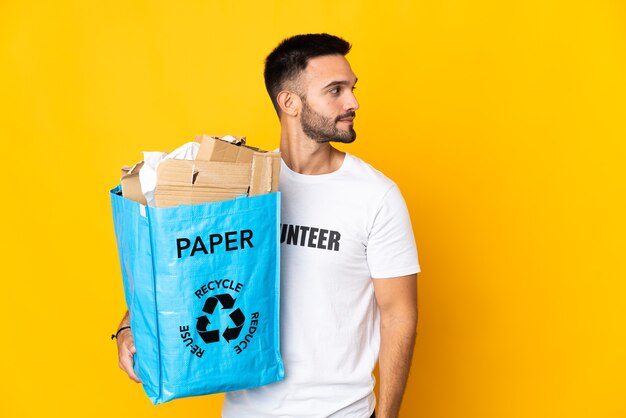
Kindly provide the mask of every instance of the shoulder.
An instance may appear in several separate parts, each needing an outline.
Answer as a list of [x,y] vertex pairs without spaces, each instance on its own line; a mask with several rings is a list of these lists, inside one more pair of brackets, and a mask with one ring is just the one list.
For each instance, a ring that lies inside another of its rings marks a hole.
[[395,183],[382,172],[360,158],[346,152],[347,173],[354,181],[359,183],[368,188],[373,192],[384,193],[388,192],[391,188],[396,187]]

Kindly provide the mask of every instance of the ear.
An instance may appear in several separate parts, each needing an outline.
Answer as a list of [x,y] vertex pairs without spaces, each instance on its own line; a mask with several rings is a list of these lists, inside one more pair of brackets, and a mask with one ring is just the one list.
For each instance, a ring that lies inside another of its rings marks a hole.
[[301,101],[299,96],[292,92],[285,90],[282,91],[277,94],[277,102],[281,110],[281,112],[290,116],[298,116],[301,106]]

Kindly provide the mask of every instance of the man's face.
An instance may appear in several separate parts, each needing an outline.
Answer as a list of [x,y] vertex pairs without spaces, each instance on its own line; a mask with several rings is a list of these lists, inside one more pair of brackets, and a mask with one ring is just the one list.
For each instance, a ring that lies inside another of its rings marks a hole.
[[356,138],[354,127],[355,111],[360,107],[353,92],[357,79],[351,69],[347,60],[342,55],[331,55],[313,58],[309,61],[307,67],[300,77],[299,82],[300,90],[305,91],[304,96],[301,96],[302,106],[300,117],[301,126],[304,133],[316,142],[335,142],[352,143]]

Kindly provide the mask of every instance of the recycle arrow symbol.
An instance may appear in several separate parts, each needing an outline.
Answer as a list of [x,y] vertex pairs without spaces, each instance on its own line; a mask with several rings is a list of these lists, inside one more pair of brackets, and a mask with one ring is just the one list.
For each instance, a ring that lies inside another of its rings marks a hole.
[[236,300],[237,299],[233,299],[231,295],[227,294],[219,294],[221,295],[211,296],[206,300],[202,311],[207,313],[211,316],[213,314],[219,300],[222,306],[222,309],[229,309],[233,307]]
[[[202,311],[210,315],[214,313],[216,307],[218,302],[222,305],[222,309],[229,309],[233,308],[235,301],[230,294],[221,294],[207,298],[203,307]],[[206,314],[197,318],[196,328],[200,336],[206,344],[211,343],[218,342],[220,338],[219,330],[206,330],[210,322]],[[222,335],[228,342],[238,337],[245,321],[245,314],[238,308],[229,315],[236,327],[227,327]]]
[[197,319],[196,329],[198,330],[200,336],[206,344],[219,341],[220,336],[219,334],[219,330],[207,330],[207,327],[210,323],[209,318],[204,315],[195,319]]
[[228,343],[229,341],[238,338],[242,328],[245,321],[245,316],[241,310],[238,308],[229,315],[231,319],[235,325],[233,328],[227,327],[223,334],[222,334]]

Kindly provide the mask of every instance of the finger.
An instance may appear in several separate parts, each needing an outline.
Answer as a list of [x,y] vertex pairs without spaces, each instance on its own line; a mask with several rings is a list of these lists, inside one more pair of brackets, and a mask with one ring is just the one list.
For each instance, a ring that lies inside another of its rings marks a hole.
[[132,369],[128,372],[128,374],[129,378],[135,382],[138,383],[142,383],[138,376],[135,373]]
[[141,381],[134,371],[133,366],[133,356],[129,354],[120,358],[119,367],[125,372],[126,372],[130,379],[138,383],[141,383]]

